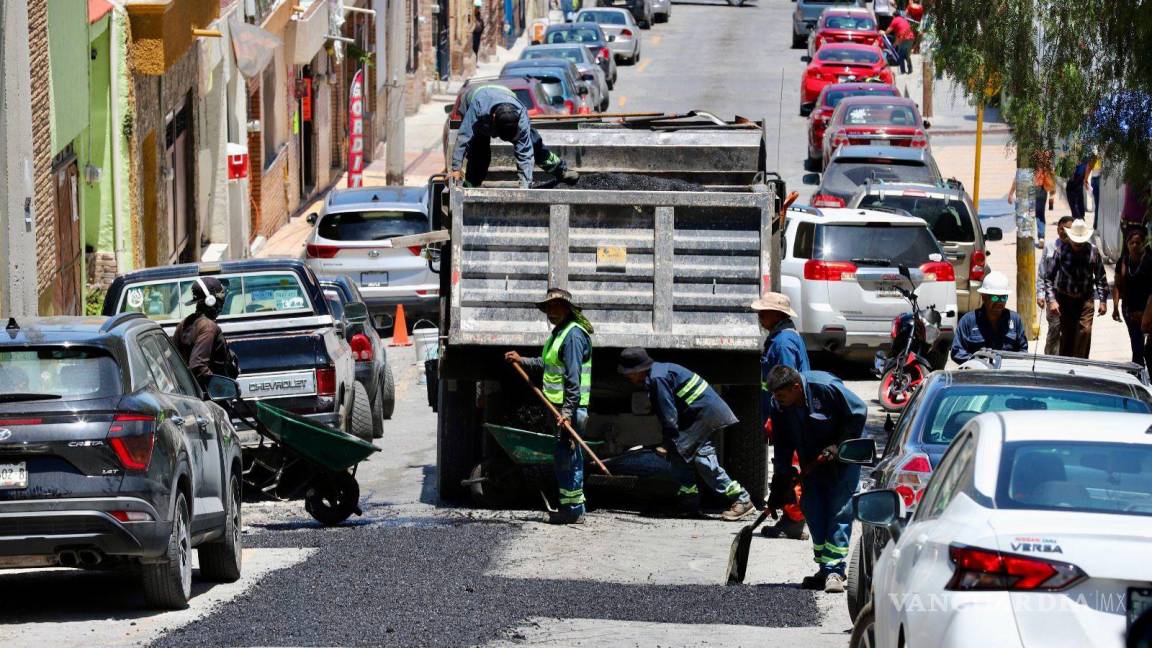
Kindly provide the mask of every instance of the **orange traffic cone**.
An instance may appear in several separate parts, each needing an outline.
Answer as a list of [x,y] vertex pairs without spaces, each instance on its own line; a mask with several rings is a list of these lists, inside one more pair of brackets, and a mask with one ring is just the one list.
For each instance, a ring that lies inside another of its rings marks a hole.
[[393,329],[393,336],[391,346],[411,346],[412,344],[407,329],[406,318],[403,305],[401,304],[397,306]]

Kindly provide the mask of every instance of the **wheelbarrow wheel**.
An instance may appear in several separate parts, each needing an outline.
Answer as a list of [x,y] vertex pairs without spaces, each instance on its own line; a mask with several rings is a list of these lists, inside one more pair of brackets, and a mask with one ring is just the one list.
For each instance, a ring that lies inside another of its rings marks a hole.
[[314,519],[325,525],[332,526],[340,524],[353,514],[359,514],[359,486],[354,476],[346,472],[336,472],[326,475],[318,476],[305,494],[305,509]]

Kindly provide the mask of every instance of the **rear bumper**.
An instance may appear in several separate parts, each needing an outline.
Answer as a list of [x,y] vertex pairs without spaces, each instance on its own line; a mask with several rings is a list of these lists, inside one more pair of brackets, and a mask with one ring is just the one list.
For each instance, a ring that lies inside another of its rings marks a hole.
[[[152,503],[136,498],[108,497],[104,498],[78,498],[0,502],[0,556],[54,556],[62,551],[93,550],[104,555],[152,558],[160,557],[166,549],[172,522],[162,520]],[[111,511],[135,511],[149,513],[154,521],[122,523],[111,516]]]
[[[843,357],[871,361],[875,356],[876,351],[890,352],[892,339],[889,332],[879,333],[870,331],[844,330],[843,328],[827,327],[818,332],[807,332],[802,334],[809,351],[824,351]],[[933,347],[937,352],[945,351],[951,347],[954,334],[943,332]]]

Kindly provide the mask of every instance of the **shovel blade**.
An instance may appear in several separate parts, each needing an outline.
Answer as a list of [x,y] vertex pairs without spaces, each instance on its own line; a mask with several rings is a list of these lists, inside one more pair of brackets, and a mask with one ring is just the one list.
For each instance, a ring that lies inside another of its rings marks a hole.
[[739,531],[733,541],[731,546],[727,572],[727,585],[743,584],[745,578],[753,534],[755,525],[747,525]]

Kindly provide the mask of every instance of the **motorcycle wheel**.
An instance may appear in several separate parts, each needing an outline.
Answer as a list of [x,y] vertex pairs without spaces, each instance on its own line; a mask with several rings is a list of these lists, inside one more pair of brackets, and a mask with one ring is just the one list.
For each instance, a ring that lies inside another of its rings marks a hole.
[[925,368],[921,363],[916,363],[906,369],[898,366],[891,367],[883,373],[878,390],[878,400],[883,410],[891,412],[901,412],[931,370]]

